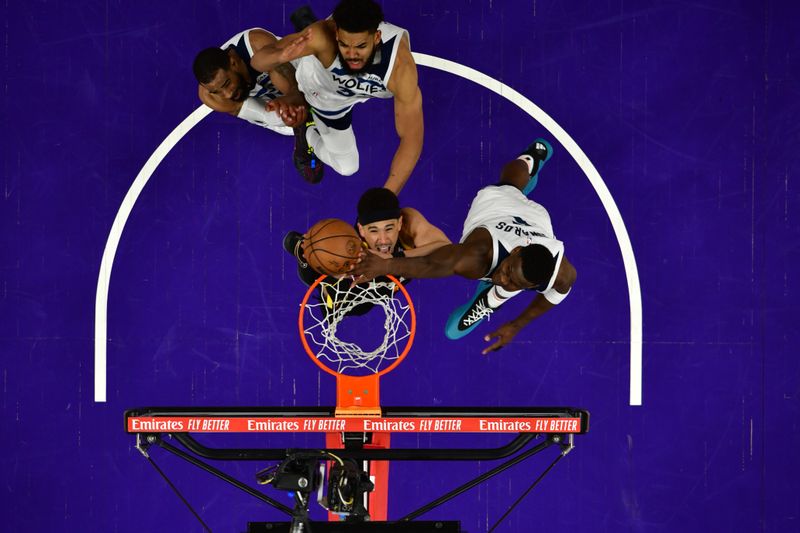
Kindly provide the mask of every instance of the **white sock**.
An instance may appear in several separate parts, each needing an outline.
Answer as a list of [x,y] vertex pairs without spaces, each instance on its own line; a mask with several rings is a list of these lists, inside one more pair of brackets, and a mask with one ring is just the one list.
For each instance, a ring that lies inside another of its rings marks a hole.
[[521,290],[515,291],[507,291],[500,286],[494,285],[487,295],[487,302],[491,308],[496,309],[512,297],[522,292]]
[[530,155],[524,154],[520,155],[517,159],[522,161],[526,163],[528,170],[529,175],[532,175],[533,171],[534,163],[534,159]]

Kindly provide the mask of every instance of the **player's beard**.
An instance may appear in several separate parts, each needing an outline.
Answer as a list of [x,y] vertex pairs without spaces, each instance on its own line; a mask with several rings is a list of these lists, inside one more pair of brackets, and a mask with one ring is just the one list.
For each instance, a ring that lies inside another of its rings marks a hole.
[[244,102],[248,98],[251,91],[254,88],[255,84],[253,81],[247,81],[243,75],[237,73],[236,75],[238,78],[238,89],[239,94],[231,99],[237,102]]
[[341,64],[346,73],[352,75],[357,75],[362,72],[372,64],[381,44],[379,43],[373,47],[372,53],[368,57],[361,68],[356,70],[351,68],[348,64],[345,58],[342,54],[340,50],[337,49],[337,53]]

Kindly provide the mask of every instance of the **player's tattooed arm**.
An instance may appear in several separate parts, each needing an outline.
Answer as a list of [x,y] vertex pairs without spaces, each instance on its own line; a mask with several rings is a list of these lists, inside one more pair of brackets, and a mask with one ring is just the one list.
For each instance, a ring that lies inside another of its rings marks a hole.
[[[276,88],[282,92],[283,96],[268,102],[265,109],[268,112],[276,112],[287,126],[293,127],[306,120],[306,103],[304,97],[299,91],[294,66],[290,63],[282,63],[275,66],[272,70],[268,71],[271,79]],[[273,45],[278,42],[277,38],[270,33],[260,29],[250,30],[249,36],[251,45],[256,52]]]
[[276,66],[270,74],[272,80],[275,85],[284,95],[269,102],[266,107],[266,111],[276,111],[286,126],[294,127],[307,119],[307,105],[304,97],[298,88],[295,76],[295,69],[289,62]]
[[292,87],[296,88],[297,84],[295,76],[295,69],[290,63],[282,64],[275,68],[276,71],[289,81]]

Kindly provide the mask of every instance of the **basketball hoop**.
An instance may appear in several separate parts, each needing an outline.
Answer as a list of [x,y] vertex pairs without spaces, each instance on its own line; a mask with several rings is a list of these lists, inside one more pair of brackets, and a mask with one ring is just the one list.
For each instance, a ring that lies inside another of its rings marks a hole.
[[[351,279],[338,279],[322,275],[310,286],[301,302],[298,323],[301,341],[307,353],[317,366],[337,378],[337,416],[380,416],[379,389],[379,378],[397,367],[409,352],[415,336],[416,318],[412,301],[405,287],[393,276],[352,287]],[[317,290],[319,294],[318,302],[312,301]]]

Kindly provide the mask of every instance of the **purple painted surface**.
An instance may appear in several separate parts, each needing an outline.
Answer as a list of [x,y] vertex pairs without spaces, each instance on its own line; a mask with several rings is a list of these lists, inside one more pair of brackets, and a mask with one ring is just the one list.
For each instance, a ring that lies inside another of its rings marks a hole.
[[[385,1],[386,19],[410,30],[412,49],[460,62],[501,80],[539,105],[571,134],[599,170],[620,208],[632,240],[642,283],[644,314],[644,407],[628,406],[629,305],[621,257],[609,220],[585,176],[558,144],[533,196],[546,207],[580,277],[570,297],[497,354],[482,358],[483,335],[522,308],[521,297],[478,332],[457,343],[445,340],[442,329],[448,312],[471,294],[474,283],[460,279],[416,281],[410,288],[419,313],[418,341],[408,360],[382,382],[386,405],[575,405],[592,411],[592,429],[499,530],[547,531],[563,525],[578,531],[790,531],[799,528],[800,382],[797,265],[800,258],[797,127],[800,116],[797,8],[786,3],[734,2],[405,2]],[[139,454],[122,428],[123,409],[148,405],[330,405],[334,386],[302,353],[293,326],[302,288],[280,243],[283,233],[331,216],[350,219],[362,189],[383,183],[396,142],[390,102],[373,102],[357,107],[354,121],[363,163],[357,175],[345,178],[329,173],[318,187],[301,182],[290,164],[291,141],[225,116],[210,116],[184,138],[158,168],[131,213],[114,264],[108,309],[108,403],[93,403],[94,298],[100,259],[112,221],[129,186],[157,144],[198,105],[190,64],[196,51],[255,25],[286,34],[295,2],[201,3],[38,2],[1,7],[4,23],[0,323],[2,358],[0,522],[4,531],[201,531],[200,526]],[[425,151],[400,201],[416,207],[456,240],[473,193],[534,138],[547,132],[511,104],[468,81],[420,66],[426,125]],[[162,453],[157,459],[215,531],[241,531],[248,520],[281,519],[281,514]],[[546,460],[537,458],[423,518],[460,519],[469,533],[485,531],[537,474]],[[397,517],[492,465],[411,463],[393,468],[391,515]],[[246,481],[264,464],[224,465]],[[313,4],[318,14],[330,12],[332,1]]]

